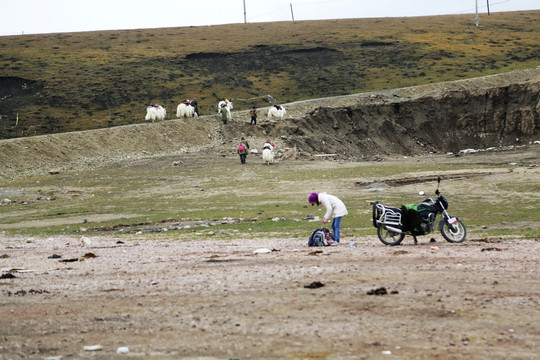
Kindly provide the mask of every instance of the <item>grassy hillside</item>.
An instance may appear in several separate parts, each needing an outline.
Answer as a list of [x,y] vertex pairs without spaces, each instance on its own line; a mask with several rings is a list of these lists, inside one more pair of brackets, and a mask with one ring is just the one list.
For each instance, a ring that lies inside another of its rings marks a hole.
[[198,97],[202,114],[214,113],[218,98],[225,97],[235,99],[235,109],[245,109],[253,105],[262,106],[265,102],[264,96],[270,94],[280,103],[306,99],[393,88],[479,76],[540,66],[540,11],[497,13],[482,18],[482,27],[475,27],[472,15],[406,18],[363,19],[247,24],[147,30],[112,31],[0,37],[0,138],[79,130],[143,122],[147,103],[160,103],[166,107],[169,118],[174,117],[176,106],[181,99]]

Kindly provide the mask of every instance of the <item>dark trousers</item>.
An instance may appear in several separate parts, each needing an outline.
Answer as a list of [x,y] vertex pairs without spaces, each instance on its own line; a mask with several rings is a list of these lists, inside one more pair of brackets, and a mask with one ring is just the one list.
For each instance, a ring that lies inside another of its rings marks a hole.
[[240,154],[240,159],[242,164],[245,164],[246,162],[246,160],[247,154]]
[[255,124],[256,125],[257,118],[255,117],[251,117],[251,121],[250,124]]

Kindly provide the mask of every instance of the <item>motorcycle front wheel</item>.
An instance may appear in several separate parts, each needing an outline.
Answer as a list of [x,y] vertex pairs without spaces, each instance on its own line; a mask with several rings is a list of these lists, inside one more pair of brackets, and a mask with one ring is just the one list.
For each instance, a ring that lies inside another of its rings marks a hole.
[[397,233],[386,229],[385,230],[383,226],[379,226],[377,230],[378,238],[379,236],[380,241],[386,245],[395,246],[400,244],[406,235],[402,233]]
[[447,221],[441,220],[439,227],[440,231],[442,235],[448,242],[455,243],[459,243],[464,241],[466,236],[466,230],[465,226],[459,218],[456,223],[449,225]]

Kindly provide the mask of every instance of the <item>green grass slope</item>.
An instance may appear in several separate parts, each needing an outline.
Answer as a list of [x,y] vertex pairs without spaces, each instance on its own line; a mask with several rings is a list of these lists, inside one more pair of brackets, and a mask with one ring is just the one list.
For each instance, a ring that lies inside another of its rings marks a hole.
[[280,103],[307,99],[394,88],[480,76],[540,66],[540,11],[497,13],[482,18],[482,27],[475,27],[472,15],[404,18],[357,19],[224,25],[214,26],[13,36],[0,38],[0,138],[81,130],[144,122],[145,108],[149,103],[160,103],[168,110],[168,118],[173,118],[177,104],[183,99],[198,97],[202,114],[214,113],[218,99],[224,97],[235,99],[235,110],[267,104],[264,96],[271,95]]

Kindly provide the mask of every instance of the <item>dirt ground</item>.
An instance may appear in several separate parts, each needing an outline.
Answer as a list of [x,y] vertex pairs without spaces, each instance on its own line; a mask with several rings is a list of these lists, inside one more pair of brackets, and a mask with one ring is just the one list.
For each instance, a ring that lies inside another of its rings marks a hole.
[[[457,244],[424,242],[417,245],[408,242],[399,247],[385,247],[375,238],[344,237],[342,245],[325,248],[309,248],[302,239],[236,239],[226,243],[218,240],[177,242],[137,239],[120,241],[112,237],[50,237],[46,238],[11,238],[1,240],[0,251],[3,277],[0,281],[0,359],[105,359],[126,357],[141,359],[379,359],[383,358],[416,359],[536,359],[540,351],[540,301],[538,281],[540,241],[495,239]],[[120,355],[116,352],[126,347],[128,352]]]

